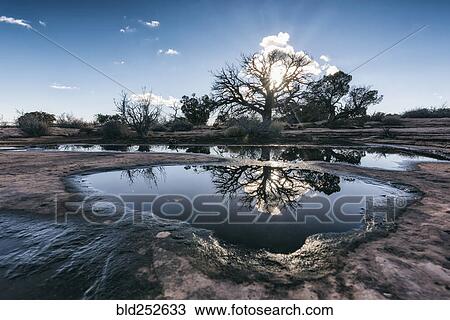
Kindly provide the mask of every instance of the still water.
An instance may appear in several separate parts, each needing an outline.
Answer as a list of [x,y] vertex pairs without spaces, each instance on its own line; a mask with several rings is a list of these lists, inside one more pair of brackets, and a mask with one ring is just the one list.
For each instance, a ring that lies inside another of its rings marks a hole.
[[364,167],[391,170],[406,170],[409,165],[415,163],[423,161],[438,161],[444,159],[436,155],[419,155],[411,151],[402,150],[390,148],[367,148],[345,147],[307,147],[292,145],[279,145],[269,146],[253,145],[219,146],[197,145],[184,146],[170,145],[74,145],[66,144],[64,145],[52,145],[41,147],[31,147],[26,150],[90,152],[143,152],[198,153],[234,159],[247,159],[265,161],[273,161],[295,163],[306,161],[323,161],[333,163],[342,163],[356,165]]
[[[406,193],[393,187],[368,180],[337,176],[332,174],[286,167],[237,165],[235,166],[173,166],[153,167],[98,173],[82,177],[85,185],[106,194],[120,195],[133,205],[134,210],[151,213],[160,218],[181,220],[200,228],[212,229],[216,236],[236,245],[282,253],[292,252],[300,248],[309,236],[320,233],[338,233],[365,228],[371,213],[367,210],[367,200],[376,206],[386,207],[387,198],[406,197]],[[206,204],[200,207],[200,195],[204,196]],[[153,196],[165,196],[159,201],[155,201]],[[338,208],[339,201],[344,201],[345,205]],[[164,203],[164,208],[155,207]],[[345,196],[353,196],[347,201]],[[213,208],[212,203],[219,204]],[[199,201],[196,206],[195,198]]]

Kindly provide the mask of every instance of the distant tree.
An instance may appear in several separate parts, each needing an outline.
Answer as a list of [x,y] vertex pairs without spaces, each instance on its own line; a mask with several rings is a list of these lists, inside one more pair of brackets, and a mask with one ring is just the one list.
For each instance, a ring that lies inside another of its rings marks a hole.
[[283,112],[283,107],[300,98],[302,91],[309,80],[310,74],[308,67],[313,63],[310,57],[303,53],[288,53],[278,50],[274,50],[268,53],[258,53],[248,56],[242,56],[240,66],[228,65],[215,74],[215,80],[212,87],[214,98],[221,110],[236,116],[249,113],[261,115],[264,124],[270,125],[275,112]]
[[345,103],[344,107],[340,111],[339,118],[352,118],[360,116],[364,116],[367,114],[367,110],[370,105],[378,104],[382,101],[383,97],[382,95],[379,95],[377,90],[373,90],[367,86],[363,86],[361,87],[353,87],[345,99]]
[[121,116],[118,114],[111,115],[105,114],[96,114],[95,117],[96,122],[99,124],[105,124],[106,122],[113,121],[119,121],[121,120]]
[[205,125],[209,118],[211,113],[215,108],[216,105],[213,99],[212,99],[207,95],[202,96],[201,98],[197,98],[193,93],[191,97],[184,95],[180,101],[181,105],[181,110],[189,122],[195,125]]
[[158,121],[160,114],[160,107],[152,104],[152,95],[144,89],[142,94],[129,98],[126,92],[122,92],[120,99],[114,101],[117,111],[123,122],[130,126],[134,130],[135,130],[139,137],[144,138],[147,136],[152,126]]
[[[303,95],[303,102],[304,112],[310,109],[315,109],[319,110],[321,109],[326,112],[327,121],[333,121],[335,118],[339,110],[343,108],[342,100],[345,95],[349,92],[350,88],[349,84],[352,79],[352,76],[341,71],[339,71],[331,75],[327,75],[317,81],[311,82]],[[314,112],[314,110],[309,110],[310,112]]]

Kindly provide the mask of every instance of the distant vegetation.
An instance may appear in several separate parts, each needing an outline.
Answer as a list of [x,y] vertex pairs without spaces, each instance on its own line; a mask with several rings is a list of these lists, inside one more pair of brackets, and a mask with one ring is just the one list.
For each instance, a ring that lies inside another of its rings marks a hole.
[[427,108],[425,107],[413,109],[405,112],[402,115],[403,118],[450,118],[450,108],[445,104],[441,105],[443,106],[437,107],[429,107]]
[[[378,122],[376,126],[393,127],[402,125],[406,118],[443,118],[450,117],[450,109],[445,104],[440,107],[418,108],[400,114],[388,114],[377,112],[371,115],[367,114],[368,108],[381,102],[383,97],[378,91],[368,86],[351,86],[352,76],[342,71],[317,77],[309,71],[314,61],[304,53],[287,53],[278,49],[267,53],[257,53],[242,57],[239,65],[227,65],[214,74],[211,95],[198,96],[194,93],[182,97],[180,101],[172,106],[173,114],[162,117],[162,108],[152,100],[153,95],[145,90],[139,95],[132,95],[122,92],[118,100],[114,100],[115,114],[96,114],[94,123],[89,123],[71,114],[64,113],[58,116],[44,112],[21,113],[17,121],[18,126],[26,133],[32,136],[47,135],[51,126],[78,129],[83,133],[100,132],[106,139],[122,139],[136,136],[141,139],[146,139],[152,131],[157,132],[189,131],[204,127],[211,118],[215,119],[213,129],[224,129],[224,137],[234,137],[244,140],[268,139],[279,136],[283,128],[315,127],[342,128],[362,127],[369,122]],[[393,136],[387,129],[385,136]],[[94,129],[94,125],[100,125],[101,129]]]

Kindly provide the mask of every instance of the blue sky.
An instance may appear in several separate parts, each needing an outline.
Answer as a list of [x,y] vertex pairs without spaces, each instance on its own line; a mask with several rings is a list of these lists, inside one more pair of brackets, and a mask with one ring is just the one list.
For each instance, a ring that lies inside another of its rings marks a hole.
[[95,113],[110,113],[114,112],[113,99],[119,95],[121,88],[46,41],[21,23],[30,25],[51,38],[134,91],[139,91],[144,86],[167,102],[193,92],[200,94],[209,94],[212,81],[211,71],[217,70],[227,62],[235,62],[241,53],[251,53],[261,50],[260,43],[264,37],[284,32],[289,34],[289,44],[297,50],[303,50],[319,62],[321,54],[330,57],[329,63],[344,71],[348,71],[422,25],[429,25],[426,29],[355,72],[353,84],[372,85],[384,95],[384,101],[370,111],[397,112],[421,105],[440,105],[450,99],[448,75],[450,71],[450,24],[448,17],[450,2],[446,1],[251,1],[132,1],[40,1],[0,0],[0,81],[0,114],[10,120],[14,118],[16,109],[28,111],[39,109],[57,114],[68,111],[89,120]]

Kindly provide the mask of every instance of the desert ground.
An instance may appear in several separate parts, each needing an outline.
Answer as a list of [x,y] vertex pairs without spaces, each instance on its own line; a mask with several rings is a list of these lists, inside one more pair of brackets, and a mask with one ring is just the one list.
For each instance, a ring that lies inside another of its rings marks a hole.
[[[450,299],[450,203],[448,194],[450,186],[450,166],[448,162],[420,163],[404,171],[388,171],[335,163],[311,162],[306,165],[317,170],[372,178],[391,183],[399,183],[419,190],[419,198],[405,210],[399,218],[395,232],[360,239],[357,243],[340,250],[321,274],[315,277],[300,277],[292,281],[289,272],[295,271],[296,256],[288,261],[289,267],[283,266],[277,272],[277,281],[267,281],[265,277],[230,279],[224,278],[214,272],[215,264],[199,267],[195,257],[190,251],[178,248],[178,239],[187,239],[195,233],[192,228],[181,225],[167,229],[167,224],[163,223],[158,227],[163,236],[155,236],[153,241],[144,251],[152,259],[136,268],[136,273],[142,280],[157,286],[159,290],[156,297],[171,299],[207,298],[228,299],[266,298],[319,299]],[[0,151],[0,212],[33,215],[55,215],[55,194],[60,199],[69,199],[77,190],[71,177],[88,172],[156,165],[215,163],[226,160],[205,155],[187,154],[142,153],[23,152]],[[382,138],[382,128],[340,129],[306,128],[302,130],[285,130],[282,140],[309,145],[334,142],[338,145],[343,139],[348,143],[364,145],[394,145],[398,147],[449,157],[450,128],[448,120],[422,120],[412,121],[400,128],[392,128],[396,138]],[[80,135],[72,130],[56,129],[51,137],[26,138],[13,128],[2,129],[0,147],[69,143],[97,143],[99,138]],[[156,134],[150,138],[151,142],[207,142],[214,138],[220,141],[220,130],[200,130],[187,133],[166,133],[164,138]],[[13,285],[13,280],[4,279],[4,285]],[[213,255],[212,260],[221,258]]]

